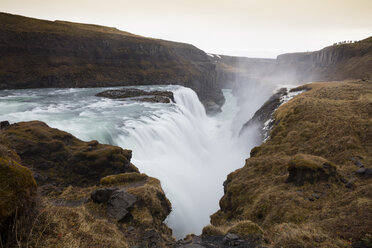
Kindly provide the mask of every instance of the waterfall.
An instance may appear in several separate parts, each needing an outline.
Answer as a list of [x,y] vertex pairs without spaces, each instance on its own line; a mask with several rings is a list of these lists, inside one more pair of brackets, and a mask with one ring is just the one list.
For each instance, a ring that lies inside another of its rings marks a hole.
[[194,91],[188,88],[181,88],[174,91],[176,105],[172,112],[165,111],[154,116],[143,118],[141,122],[137,122],[130,126],[123,127],[128,135],[122,135],[118,137],[117,144],[123,147],[131,147],[133,151],[133,163],[140,167],[141,171],[160,179],[167,196],[171,201],[173,210],[167,220],[168,224],[174,231],[175,236],[180,238],[189,233],[200,233],[203,226],[209,224],[209,216],[219,209],[218,203],[223,194],[222,184],[228,173],[242,166],[249,150],[241,146],[233,140],[230,122],[236,110],[230,111],[230,119],[214,117],[207,117],[204,108]]
[[[172,205],[172,211],[166,222],[173,230],[176,237],[181,238],[190,233],[200,234],[203,227],[209,223],[209,216],[219,209],[218,201],[223,195],[223,183],[229,173],[243,166],[251,148],[256,144],[252,141],[256,131],[242,137],[238,136],[233,123],[234,118],[239,110],[236,99],[228,90],[223,91],[227,101],[222,109],[222,113],[212,117],[206,115],[204,108],[193,90],[179,86],[142,86],[142,89],[173,90],[175,103],[169,104],[120,101],[95,97],[96,93],[105,89],[72,89],[61,90],[51,89],[19,90],[0,92],[0,120],[8,120],[12,122],[33,120],[37,119],[45,122],[52,127],[69,132],[81,139],[86,140],[96,139],[101,142],[120,146],[133,151],[132,162],[143,172],[160,180],[163,188]],[[7,106],[12,106],[12,111],[7,111]]]

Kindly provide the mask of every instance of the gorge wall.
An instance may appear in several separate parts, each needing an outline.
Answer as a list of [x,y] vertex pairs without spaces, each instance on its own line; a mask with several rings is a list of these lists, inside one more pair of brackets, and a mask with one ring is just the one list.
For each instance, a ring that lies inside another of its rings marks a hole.
[[330,46],[315,52],[291,53],[279,55],[276,59],[267,59],[225,56],[213,57],[217,66],[218,84],[222,87],[232,87],[235,83],[258,82],[274,82],[278,83],[321,81],[333,81],[349,79],[371,78],[372,74],[372,37],[353,43],[349,43]]
[[0,13],[0,89],[62,87],[94,87],[166,84],[178,84],[192,88],[206,106],[220,106],[225,102],[221,91],[216,85],[216,75],[215,66],[204,52],[191,45],[144,37],[121,31],[115,28],[58,21],[47,21],[2,13]]

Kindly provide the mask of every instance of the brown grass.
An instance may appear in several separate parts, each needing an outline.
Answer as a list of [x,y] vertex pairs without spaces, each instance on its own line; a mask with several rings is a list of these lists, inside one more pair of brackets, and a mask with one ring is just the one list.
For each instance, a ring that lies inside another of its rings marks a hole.
[[[253,151],[254,157],[247,160],[244,167],[230,174],[227,179],[226,193],[220,201],[221,210],[211,216],[211,224],[218,226],[227,226],[235,221],[250,220],[258,224],[266,232],[270,232],[274,226],[282,225],[295,231],[290,235],[283,229],[279,229],[275,242],[283,244],[289,240],[297,240],[300,246],[281,245],[285,247],[304,247],[308,245],[318,247],[339,247],[365,239],[371,235],[372,225],[372,188],[371,179],[357,177],[354,173],[358,168],[350,158],[355,158],[369,168],[372,163],[372,82],[355,81],[351,82],[316,83],[305,86],[312,89],[296,97],[279,108],[275,114],[276,121],[269,140]],[[336,180],[307,182],[302,186],[296,186],[292,183],[286,183],[288,176],[288,169],[291,165],[297,167],[303,166],[318,170],[325,162],[336,169],[338,175],[346,180],[353,179],[356,185],[354,189],[346,188],[344,184]],[[317,235],[326,237],[327,242],[315,243]],[[316,232],[321,233],[314,235],[309,231],[314,227]],[[333,244],[329,243],[331,239],[342,240]],[[287,241],[277,241],[282,238]],[[298,232],[303,228],[304,233]]]
[[[31,225],[31,229],[27,227],[27,232],[19,233],[18,242],[22,247],[33,247],[77,247],[128,247],[125,239],[122,233],[119,229],[116,224],[104,219],[99,219],[92,215],[84,206],[76,207],[58,207],[46,203],[40,211],[39,215],[34,219]],[[22,225],[18,228],[22,231]]]
[[121,173],[123,174],[119,174],[107,176],[103,178],[101,178],[100,183],[100,184],[105,185],[124,185],[132,183],[137,182],[144,180],[149,177],[145,174],[141,173]]

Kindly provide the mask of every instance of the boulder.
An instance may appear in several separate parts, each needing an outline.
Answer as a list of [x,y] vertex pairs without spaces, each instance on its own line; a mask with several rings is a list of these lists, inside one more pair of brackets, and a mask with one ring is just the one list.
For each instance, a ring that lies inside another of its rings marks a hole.
[[306,182],[313,184],[320,181],[327,181],[331,178],[338,180],[338,175],[335,166],[324,158],[316,156],[305,154],[296,154],[290,161],[288,169],[289,175],[286,181],[288,183],[293,183],[298,186],[302,186]]
[[101,189],[98,189],[92,192],[91,195],[91,199],[96,203],[103,203],[108,202],[113,192],[114,192],[118,189],[116,188],[105,188]]
[[107,213],[109,217],[113,218],[118,221],[120,221],[124,219],[127,215],[129,213],[128,209],[133,206],[137,199],[134,195],[127,193],[124,189],[120,189],[113,192],[110,197],[107,203]]
[[0,123],[0,129],[4,129],[10,126],[10,123],[7,121],[3,121],[1,122]]
[[157,102],[166,103],[175,102],[173,94],[173,92],[167,91],[146,91],[138,89],[132,88],[122,88],[124,89],[112,90],[108,90],[99,93],[95,95],[99,97],[104,97],[112,99],[126,99],[138,101],[151,102]]

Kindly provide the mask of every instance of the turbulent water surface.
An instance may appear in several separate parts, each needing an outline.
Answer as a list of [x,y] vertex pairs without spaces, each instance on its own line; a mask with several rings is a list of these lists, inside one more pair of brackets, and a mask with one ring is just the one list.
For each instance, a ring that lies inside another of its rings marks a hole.
[[[181,237],[188,233],[200,233],[203,226],[209,223],[209,216],[218,209],[218,202],[223,193],[222,184],[228,173],[243,166],[245,160],[248,156],[251,147],[255,145],[253,133],[238,137],[239,128],[234,128],[234,118],[239,109],[231,91],[224,90],[226,101],[222,112],[212,117],[208,117],[196,94],[191,89],[179,86],[143,86],[138,88],[149,90],[170,90],[174,92],[176,104],[151,103],[117,100],[96,97],[95,94],[109,88],[8,90],[0,91],[0,120],[8,120],[12,122],[35,120],[45,121],[49,126],[69,132],[81,139],[87,141],[95,139],[102,143],[116,145],[133,150],[133,157],[132,161],[141,171],[161,180],[164,189],[172,204],[173,210],[167,221],[168,225],[173,229],[176,237]],[[260,102],[253,106],[251,111],[245,112],[245,119],[249,118],[259,106]]]

